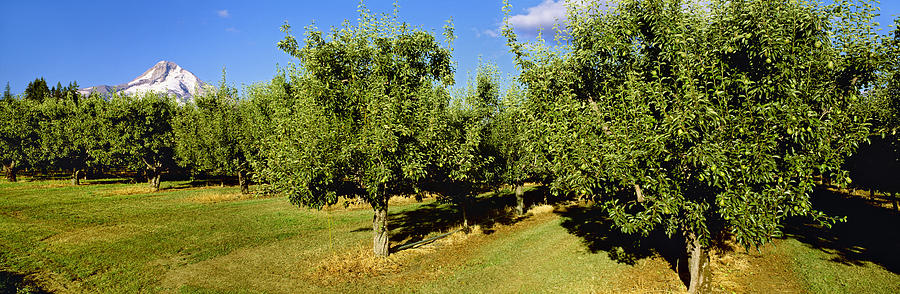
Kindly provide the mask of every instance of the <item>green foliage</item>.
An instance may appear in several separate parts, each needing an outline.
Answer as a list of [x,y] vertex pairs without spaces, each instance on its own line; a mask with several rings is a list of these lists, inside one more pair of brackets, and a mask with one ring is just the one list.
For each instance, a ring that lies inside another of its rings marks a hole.
[[250,145],[246,143],[244,128],[245,127],[240,108],[242,103],[236,99],[237,90],[228,86],[225,82],[223,77],[222,83],[218,89],[195,97],[193,101],[186,104],[180,108],[172,123],[176,154],[182,165],[195,167],[201,170],[224,174],[235,174],[248,171],[249,167],[245,154]]
[[127,167],[132,170],[146,170],[151,181],[151,186],[158,188],[158,182],[153,184],[154,177],[158,180],[159,174],[164,170],[174,165],[174,150],[175,144],[171,123],[176,111],[175,100],[168,96],[151,93],[147,93],[139,96],[115,95],[110,98],[109,104],[102,115],[102,129],[97,131],[104,136],[102,140],[109,144],[109,148],[101,157],[109,164]]
[[868,109],[865,110],[873,114],[873,126],[883,134],[898,138],[897,134],[900,129],[900,18],[894,19],[894,30],[884,36],[881,41],[882,46],[879,54],[882,62],[880,64],[878,82],[872,92],[867,98],[871,99],[871,103],[867,103]]
[[[435,131],[435,136],[429,139],[432,146],[431,155],[433,164],[429,173],[429,179],[432,183],[429,188],[438,192],[452,202],[459,202],[473,195],[473,191],[488,188],[499,182],[500,170],[497,151],[491,140],[491,132],[495,123],[494,119],[499,110],[499,74],[495,66],[483,65],[478,68],[474,81],[458,94],[443,111],[434,113],[434,117],[428,122]],[[446,97],[434,97],[435,101],[447,101]]]
[[[247,99],[240,102],[239,110],[243,125],[244,137],[246,141],[244,147],[244,154],[252,171],[264,170],[268,162],[267,156],[269,148],[268,141],[276,126],[273,122],[277,115],[287,115],[294,102],[291,86],[286,77],[284,72],[281,72],[269,82],[253,84],[246,88]],[[258,182],[265,183],[264,178],[255,172],[252,177]],[[264,186],[270,188],[272,186]]]
[[[49,167],[79,171],[89,167],[96,167],[101,166],[104,153],[108,148],[109,144],[98,130],[102,129],[102,116],[107,106],[107,101],[97,96],[93,96],[82,99],[46,99],[41,104],[36,105],[38,118],[40,142],[40,158],[35,164],[45,167]],[[69,98],[78,97],[70,94]]]
[[697,234],[703,244],[727,231],[745,246],[757,246],[780,234],[781,221],[790,216],[810,216],[828,224],[830,219],[810,207],[809,194],[815,184],[814,177],[820,174],[843,182],[842,160],[868,133],[866,118],[847,111],[862,102],[859,91],[873,81],[875,40],[869,23],[871,12],[864,3],[854,6],[844,3],[826,6],[796,1],[712,1],[707,5],[677,1],[622,1],[613,6],[577,5],[569,9],[568,45],[553,48],[519,43],[509,27],[504,32],[522,70],[520,80],[527,88],[526,114],[535,133],[533,150],[554,177],[550,185],[562,193],[599,197],[611,218],[624,232],[646,234],[657,228],[669,233]]
[[16,169],[29,166],[41,158],[40,138],[39,111],[36,103],[30,100],[18,99],[5,99],[0,102],[0,124],[0,163],[6,171],[8,179],[14,180]]
[[285,24],[282,29],[287,34],[278,47],[300,60],[300,69],[291,69],[288,98],[294,102],[288,107],[275,110],[272,133],[265,140],[267,165],[260,173],[275,190],[285,192],[294,204],[318,207],[336,203],[339,195],[360,196],[377,209],[387,208],[387,196],[416,190],[425,177],[429,162],[430,138],[435,133],[428,128],[442,106],[436,98],[443,89],[435,86],[437,82],[452,83],[452,69],[450,63],[450,49],[442,47],[431,33],[396,22],[396,16],[374,17],[366,8],[361,8],[359,22],[355,27],[346,23],[330,32],[326,38],[316,27],[308,26],[302,49],[290,32],[290,26]]
[[75,146],[76,134],[78,130],[74,123],[76,118],[77,106],[72,102],[53,99],[45,99],[38,107],[39,121],[40,129],[39,133],[42,153],[43,166],[53,166],[63,168],[70,168],[69,164],[77,165],[83,162],[86,155],[85,150],[76,150]]
[[497,155],[500,182],[506,184],[522,184],[527,180],[540,177],[540,169],[533,163],[534,158],[528,148],[533,146],[528,138],[537,138],[538,134],[528,133],[533,129],[529,127],[524,104],[525,100],[525,93],[522,88],[513,84],[501,98],[498,112],[495,116],[493,125],[490,131],[489,139]]

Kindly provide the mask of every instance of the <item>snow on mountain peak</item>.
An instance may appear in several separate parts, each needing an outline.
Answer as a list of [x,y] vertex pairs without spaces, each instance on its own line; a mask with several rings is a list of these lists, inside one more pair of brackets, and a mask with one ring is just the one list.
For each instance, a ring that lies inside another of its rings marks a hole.
[[173,62],[164,60],[157,63],[135,79],[127,83],[112,87],[104,85],[81,89],[79,92],[86,95],[92,92],[96,92],[102,95],[114,92],[123,92],[130,95],[141,93],[150,92],[163,93],[176,96],[178,102],[182,103],[187,102],[192,100],[193,96],[206,92],[209,86],[198,78],[192,73],[186,70]]

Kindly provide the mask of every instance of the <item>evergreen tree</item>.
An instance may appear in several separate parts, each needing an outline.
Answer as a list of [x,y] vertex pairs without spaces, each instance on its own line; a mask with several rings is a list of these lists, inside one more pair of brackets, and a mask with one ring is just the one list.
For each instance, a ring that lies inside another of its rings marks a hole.
[[71,81],[73,82],[70,82],[68,86],[67,86],[63,96],[66,98],[71,100],[77,104],[81,98],[79,93],[78,92],[79,84],[75,81]]
[[10,87],[9,82],[7,82],[2,98],[2,100],[6,100],[14,98],[12,96]]
[[29,83],[25,90],[24,94],[24,98],[31,101],[40,102],[42,101],[51,94],[50,90],[47,85],[43,77],[37,78],[33,81]]
[[51,89],[51,96],[56,99],[61,99],[63,96],[64,90],[62,87],[61,82],[58,82],[56,86],[52,88]]

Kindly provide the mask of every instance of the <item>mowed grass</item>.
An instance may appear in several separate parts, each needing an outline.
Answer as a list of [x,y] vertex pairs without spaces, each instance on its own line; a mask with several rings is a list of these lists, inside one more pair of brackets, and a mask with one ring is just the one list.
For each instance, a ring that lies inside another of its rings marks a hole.
[[[150,194],[142,184],[103,183],[95,182],[76,187],[65,181],[39,181],[14,183],[0,182],[0,273],[20,273],[44,289],[54,292],[274,293],[532,293],[611,293],[680,292],[685,288],[667,261],[657,256],[640,259],[633,265],[613,261],[605,251],[590,251],[583,240],[560,225],[566,219],[547,206],[535,208],[529,217],[482,223],[469,234],[459,233],[425,246],[398,252],[386,259],[371,257],[371,210],[364,205],[316,210],[293,207],[284,197],[252,198],[240,195],[236,187],[190,187],[178,182],[166,182],[162,191]],[[726,268],[714,271],[713,284],[717,292],[830,292],[897,293],[900,276],[874,261],[843,262],[828,252],[794,239],[786,239],[764,249],[764,255],[733,252],[713,264]],[[459,213],[453,205],[405,200],[391,204],[392,246],[454,229]]]

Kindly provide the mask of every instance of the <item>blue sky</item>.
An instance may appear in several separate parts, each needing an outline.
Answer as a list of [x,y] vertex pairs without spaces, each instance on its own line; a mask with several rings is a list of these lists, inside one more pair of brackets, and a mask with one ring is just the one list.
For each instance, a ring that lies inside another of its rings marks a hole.
[[[191,71],[204,81],[215,83],[219,80],[223,66],[227,67],[229,83],[239,85],[268,80],[275,74],[276,64],[285,65],[293,59],[276,48],[275,43],[284,37],[278,27],[287,19],[294,27],[296,35],[301,35],[303,27],[313,22],[322,30],[339,24],[345,19],[356,20],[358,0],[308,1],[78,1],[30,1],[1,1],[0,6],[0,88],[8,81],[14,93],[21,93],[29,81],[42,76],[53,86],[58,80],[64,85],[73,80],[83,87],[103,84],[114,85],[130,81],[160,60],[172,61]],[[495,35],[503,19],[502,0],[423,1],[400,0],[400,16],[403,21],[440,33],[445,21],[452,17],[456,28],[457,39],[454,44],[454,58],[457,63],[457,85],[464,85],[468,74],[476,68],[479,58],[497,63],[504,74],[513,74],[515,69],[503,38]],[[513,0],[513,21],[519,31],[527,34],[542,26],[549,26],[564,10],[556,0]],[[888,16],[900,13],[900,1],[885,1],[881,4],[883,16],[879,20],[885,27],[891,22]],[[392,12],[392,1],[366,1],[366,5],[375,12]]]

